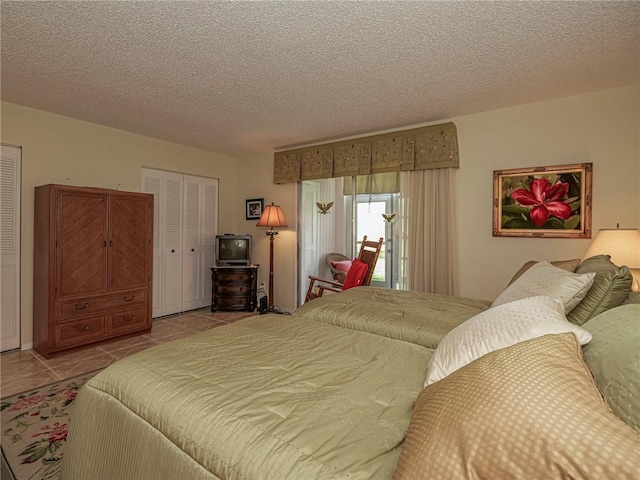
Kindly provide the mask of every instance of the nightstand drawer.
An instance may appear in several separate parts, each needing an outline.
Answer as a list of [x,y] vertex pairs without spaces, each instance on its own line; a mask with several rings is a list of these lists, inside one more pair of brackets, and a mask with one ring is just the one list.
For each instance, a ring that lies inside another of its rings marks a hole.
[[228,294],[235,295],[248,295],[250,291],[250,285],[233,285],[217,284],[215,287],[216,294],[219,295],[223,294],[230,295]]
[[216,300],[216,305],[218,309],[240,310],[244,310],[249,309],[250,301],[248,297],[218,297]]
[[245,283],[249,281],[251,277],[249,272],[240,272],[235,271],[229,272],[218,273],[216,277],[216,282],[224,284],[233,283]]

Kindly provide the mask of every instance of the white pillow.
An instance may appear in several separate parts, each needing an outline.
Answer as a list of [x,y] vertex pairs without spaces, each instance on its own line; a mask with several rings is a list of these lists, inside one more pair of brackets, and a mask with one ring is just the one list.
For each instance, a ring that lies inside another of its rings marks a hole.
[[550,296],[563,302],[565,315],[569,313],[584,298],[591,287],[595,277],[595,273],[576,274],[555,266],[546,261],[540,261],[531,267],[501,293],[493,302],[492,307],[528,297],[545,295]]
[[589,332],[567,321],[561,303],[549,296],[538,296],[526,298],[488,309],[466,321],[449,332],[440,342],[430,361],[425,386],[441,379],[484,355],[493,351],[511,346],[521,342],[549,334],[574,333],[581,345],[587,344],[592,337]]

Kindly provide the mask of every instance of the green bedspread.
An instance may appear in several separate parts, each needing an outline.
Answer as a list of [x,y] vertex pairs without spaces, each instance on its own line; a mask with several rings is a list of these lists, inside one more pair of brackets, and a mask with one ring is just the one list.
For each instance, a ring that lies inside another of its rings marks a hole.
[[[380,326],[370,322],[372,333],[364,332],[369,327],[344,328],[297,316],[269,315],[254,317],[190,337],[163,344],[121,360],[94,377],[79,393],[74,410],[63,466],[63,479],[266,479],[391,479],[415,400],[423,384],[432,350],[421,346],[432,341],[429,336],[415,344],[386,337],[379,332]],[[409,341],[415,323],[406,310],[390,319],[405,327],[385,326],[394,337]],[[470,313],[473,306],[460,304],[460,312]]]
[[490,301],[417,292],[392,290],[374,287],[351,288],[339,294],[329,294],[304,304],[293,315],[356,330],[365,331],[418,344],[426,347],[435,349],[442,338],[451,330],[466,320],[490,307]]

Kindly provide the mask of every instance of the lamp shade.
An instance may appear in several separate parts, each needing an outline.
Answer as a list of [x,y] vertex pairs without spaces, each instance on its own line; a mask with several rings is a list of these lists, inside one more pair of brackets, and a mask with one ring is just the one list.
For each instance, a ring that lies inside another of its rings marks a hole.
[[631,269],[640,269],[640,230],[636,229],[601,229],[583,257],[586,258],[597,255],[609,255],[613,263],[619,266],[626,266]]
[[256,225],[260,227],[267,227],[271,229],[281,227],[288,227],[287,223],[281,208],[279,205],[275,205],[272,203],[271,205],[267,205],[264,210],[257,224]]

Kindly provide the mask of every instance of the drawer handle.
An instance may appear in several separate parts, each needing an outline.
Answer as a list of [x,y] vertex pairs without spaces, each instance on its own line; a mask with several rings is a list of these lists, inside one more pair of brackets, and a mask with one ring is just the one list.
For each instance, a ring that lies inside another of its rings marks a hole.
[[75,331],[80,333],[83,332],[88,331],[90,327],[89,326],[88,324],[83,325],[85,326],[76,325],[75,327]]
[[76,303],[75,305],[75,309],[78,310],[83,310],[89,307],[89,303],[88,302],[84,304],[80,304]]
[[127,316],[129,317],[125,316],[124,318],[124,321],[131,321],[135,320],[135,315],[131,314],[133,315]]
[[124,299],[124,301],[129,302],[134,300],[135,298],[135,294],[134,294],[129,298],[125,296]]

